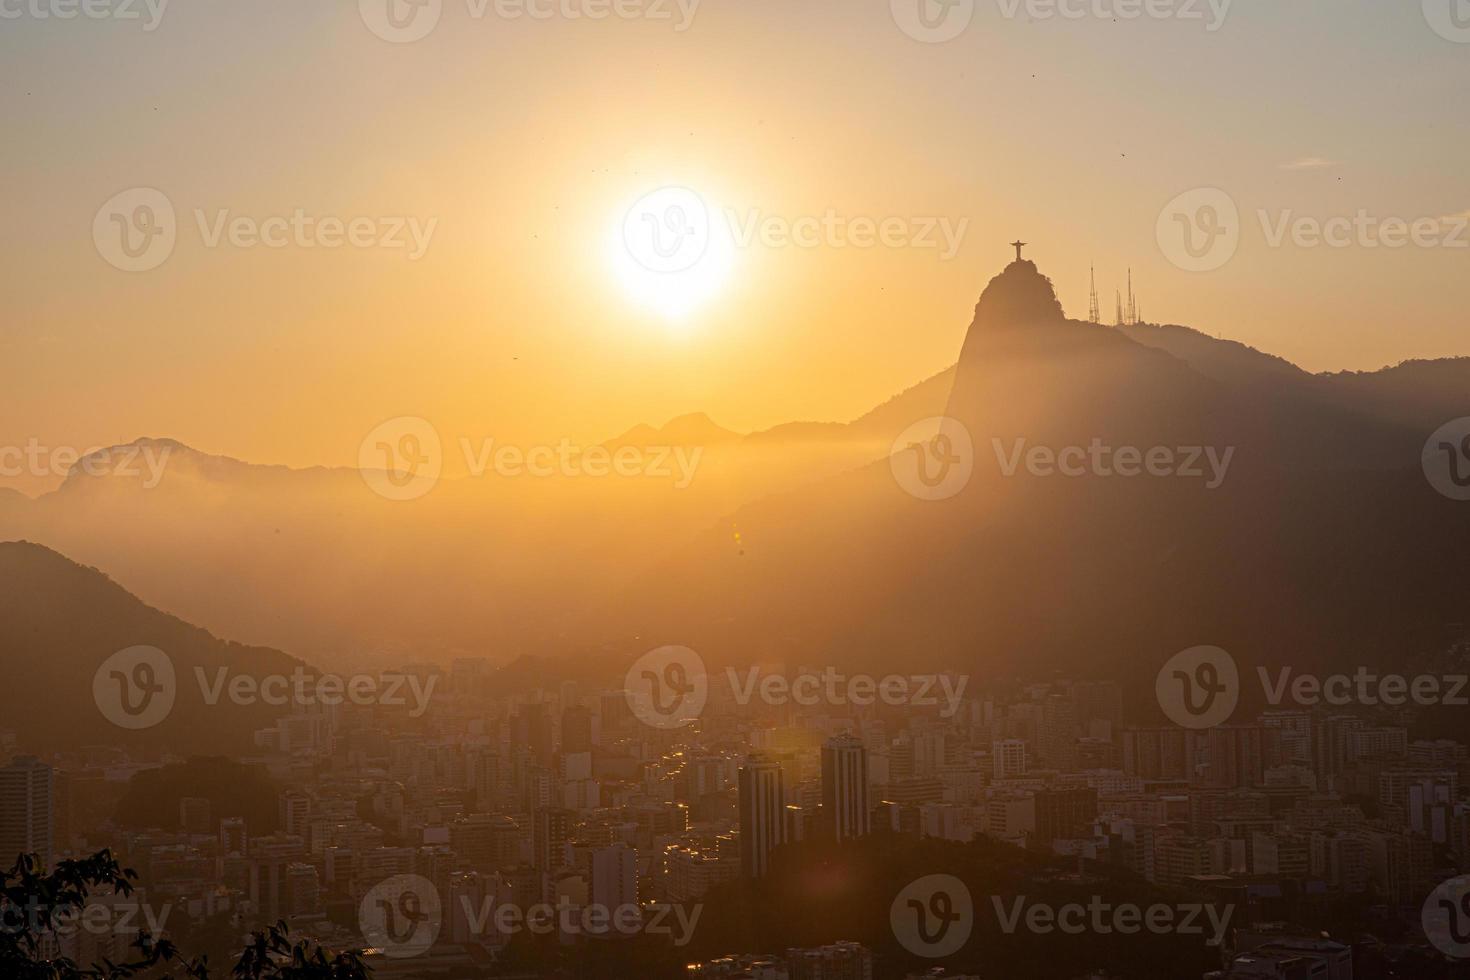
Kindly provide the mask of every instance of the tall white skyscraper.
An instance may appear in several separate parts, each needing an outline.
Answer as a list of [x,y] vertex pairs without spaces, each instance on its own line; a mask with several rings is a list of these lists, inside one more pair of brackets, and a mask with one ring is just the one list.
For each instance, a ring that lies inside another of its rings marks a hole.
[[742,874],[748,877],[762,877],[769,871],[769,852],[784,841],[784,819],[785,807],[783,775],[779,763],[761,754],[752,754],[738,771],[741,862]]
[[0,768],[0,861],[8,871],[21,853],[36,853],[44,864],[49,865],[53,857],[54,837],[53,809],[55,785],[54,771],[33,756],[19,756],[10,765]]
[[861,740],[851,735],[841,735],[828,740],[822,750],[822,791],[824,818],[832,828],[836,840],[841,841],[867,835],[871,828],[871,808],[869,790],[868,752]]

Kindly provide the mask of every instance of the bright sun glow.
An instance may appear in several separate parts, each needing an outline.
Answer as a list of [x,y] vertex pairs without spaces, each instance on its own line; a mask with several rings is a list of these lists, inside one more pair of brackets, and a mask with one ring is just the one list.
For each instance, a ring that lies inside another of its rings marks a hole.
[[671,321],[682,321],[713,298],[727,284],[735,264],[735,247],[724,213],[709,199],[685,187],[669,186],[647,193],[615,217],[610,243],[612,268],[620,284],[636,302]]

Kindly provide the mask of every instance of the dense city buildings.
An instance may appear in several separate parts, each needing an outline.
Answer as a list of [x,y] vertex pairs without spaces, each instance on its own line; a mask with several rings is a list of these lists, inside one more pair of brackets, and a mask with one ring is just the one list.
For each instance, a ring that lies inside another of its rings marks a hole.
[[[1238,913],[1219,951],[1219,977],[1351,977],[1351,949],[1280,925],[1294,917],[1372,901],[1397,921],[1413,922],[1428,891],[1470,861],[1469,754],[1457,741],[1414,737],[1410,720],[1379,711],[1274,711],[1201,730],[1132,721],[1117,685],[1096,681],[1006,682],[946,704],[828,705],[807,711],[740,698],[716,676],[698,722],[669,728],[646,723],[619,689],[572,681],[501,697],[483,694],[483,669],[459,662],[420,720],[374,705],[314,709],[289,741],[264,736],[254,757],[187,764],[233,766],[262,774],[273,795],[259,801],[179,783],[155,799],[130,798],[126,826],[112,816],[140,773],[171,773],[180,759],[130,759],[118,751],[62,753],[44,762],[13,749],[0,770],[0,839],[8,849],[66,857],[108,845],[138,871],[145,895],[179,910],[174,929],[221,918],[239,928],[283,918],[297,934],[346,945],[364,942],[363,908],[435,909],[432,931],[413,972],[392,957],[382,959],[385,976],[494,976],[518,930],[505,916],[543,907],[565,943],[612,941],[643,928],[669,906],[696,907],[744,881],[760,888],[799,847],[855,847],[876,837],[996,842],[1056,861],[1078,873],[1111,866],[1153,885],[1235,904]],[[872,949],[834,934],[826,946],[737,950],[691,965],[691,976],[865,978],[876,976]],[[106,955],[94,941],[77,952]]]

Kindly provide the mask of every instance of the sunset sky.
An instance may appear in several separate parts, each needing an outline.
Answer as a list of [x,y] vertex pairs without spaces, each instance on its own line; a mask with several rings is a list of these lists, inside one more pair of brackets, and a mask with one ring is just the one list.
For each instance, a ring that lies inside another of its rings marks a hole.
[[[1418,1],[1236,2],[1216,32],[1204,20],[1008,19],[999,0],[980,0],[969,28],[950,42],[922,43],[899,30],[888,2],[702,0],[682,33],[678,5],[659,0],[670,19],[505,19],[447,0],[435,31],[411,44],[375,37],[353,2],[172,3],[152,32],[140,21],[38,18],[13,2],[0,22],[5,314],[0,330],[0,444],[99,445],[152,435],[263,463],[352,465],[362,435],[387,416],[424,415],[443,433],[512,441],[601,440],[633,425],[700,410],[741,431],[795,419],[848,419],[954,362],[977,295],[1022,237],[1072,317],[1086,317],[1088,262],[1095,262],[1105,322],[1129,265],[1146,319],[1185,324],[1281,355],[1311,370],[1374,369],[1409,358],[1469,354],[1470,248],[1269,247],[1256,213],[1415,219],[1470,212],[1470,45],[1437,35]],[[967,222],[959,249],[839,246],[737,247],[722,287],[673,320],[635,301],[608,244],[633,201],[671,184],[696,190],[712,207],[789,221],[822,214]],[[437,223],[422,259],[400,250],[206,247],[193,213],[408,218]],[[1238,203],[1244,228],[1238,253],[1218,271],[1191,274],[1170,263],[1154,237],[1160,209],[1179,192],[1218,186]],[[178,243],[169,260],[149,272],[121,272],[99,256],[91,226],[104,201],[135,186],[160,189],[178,212]],[[4,478],[0,485],[42,490],[35,479]]]

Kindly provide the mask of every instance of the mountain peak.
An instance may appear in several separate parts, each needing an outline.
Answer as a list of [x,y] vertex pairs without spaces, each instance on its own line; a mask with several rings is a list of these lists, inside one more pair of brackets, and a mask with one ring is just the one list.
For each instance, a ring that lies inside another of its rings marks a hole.
[[1065,317],[1051,280],[1040,272],[1035,263],[1028,259],[1017,259],[1011,263],[987,285],[976,306],[975,325],[1003,327],[1028,323],[1062,321]]
[[659,429],[643,423],[638,425],[612,440],[610,444],[623,445],[652,445],[662,443],[673,445],[701,445],[741,439],[742,434],[718,425],[705,413],[699,412],[676,416]]

